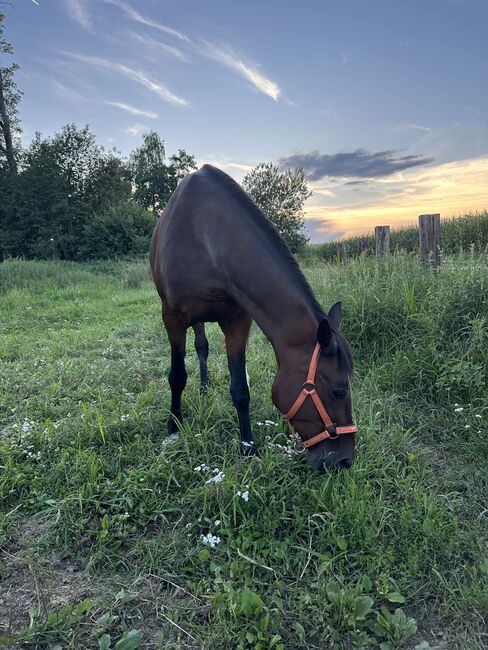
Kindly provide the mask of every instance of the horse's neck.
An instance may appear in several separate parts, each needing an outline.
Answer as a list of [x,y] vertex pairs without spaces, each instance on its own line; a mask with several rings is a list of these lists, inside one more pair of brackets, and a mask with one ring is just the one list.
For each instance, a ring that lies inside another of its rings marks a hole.
[[260,281],[246,287],[245,291],[238,290],[240,294],[239,301],[273,345],[279,365],[285,363],[293,364],[295,357],[302,357],[304,350],[312,349],[315,344],[318,320],[301,288],[292,281],[287,281],[287,276],[282,273],[278,267],[268,268],[262,268],[262,274],[256,274]]

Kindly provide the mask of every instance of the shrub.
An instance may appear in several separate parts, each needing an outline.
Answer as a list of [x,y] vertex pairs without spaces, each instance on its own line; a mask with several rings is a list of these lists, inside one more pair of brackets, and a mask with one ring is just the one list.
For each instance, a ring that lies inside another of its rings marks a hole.
[[85,226],[83,232],[83,241],[80,247],[80,257],[85,258],[95,259],[110,258],[126,258],[141,255],[147,255],[149,248],[151,236],[157,219],[152,212],[135,203],[111,207],[105,213],[95,214]]

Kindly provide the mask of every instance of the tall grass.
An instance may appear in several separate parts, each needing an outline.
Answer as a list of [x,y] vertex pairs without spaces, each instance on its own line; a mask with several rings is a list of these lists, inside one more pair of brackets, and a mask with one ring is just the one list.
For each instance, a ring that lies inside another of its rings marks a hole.
[[[314,473],[288,442],[287,430],[268,397],[275,366],[272,348],[254,327],[247,352],[252,395],[251,416],[261,458],[245,459],[238,454],[238,423],[228,394],[229,382],[221,332],[215,325],[209,325],[211,387],[203,398],[198,391],[198,359],[189,340],[187,360],[189,379],[184,398],[185,421],[177,438],[165,440],[168,403],[167,375],[170,359],[154,288],[146,279],[146,264],[124,267],[136,276],[128,282],[123,265],[49,265],[12,261],[0,266],[5,283],[1,300],[0,377],[0,546],[7,551],[0,569],[4,585],[17,591],[21,574],[31,572],[37,581],[18,606],[22,614],[3,637],[38,648],[58,644],[68,648],[112,647],[130,633],[134,648],[367,648],[436,647],[440,638],[448,649],[482,650],[488,606],[488,520],[486,513],[488,438],[488,267],[486,254],[468,260],[446,259],[438,271],[424,270],[413,256],[397,254],[386,260],[357,259],[344,266],[316,263],[304,269],[320,302],[326,307],[342,299],[345,331],[353,348],[356,365],[353,387],[355,418],[360,427],[356,463],[350,471],[322,476]],[[47,575],[59,572],[60,581],[70,579],[64,564],[76,565],[86,587],[82,594],[41,591]],[[20,531],[36,516],[50,522],[44,533],[19,542]],[[222,471],[222,481],[210,480]]]
[[[441,248],[444,256],[473,251],[477,253],[488,250],[488,211],[478,212],[465,215],[441,220]],[[417,252],[419,248],[419,234],[417,226],[409,226],[391,230],[391,251],[396,252]],[[362,254],[374,254],[375,248],[375,239],[373,234],[351,237],[340,241],[345,246],[348,258],[355,258]],[[336,241],[322,244],[310,245],[309,255],[323,259],[330,262],[337,260],[338,251]]]

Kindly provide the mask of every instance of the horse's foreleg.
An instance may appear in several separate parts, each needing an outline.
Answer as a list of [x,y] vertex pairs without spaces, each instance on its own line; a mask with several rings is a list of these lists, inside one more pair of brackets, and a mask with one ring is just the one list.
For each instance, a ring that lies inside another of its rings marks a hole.
[[207,363],[209,348],[208,341],[205,332],[205,327],[203,322],[194,325],[193,327],[195,334],[195,348],[199,359],[200,379],[200,390],[202,394],[206,391],[208,384],[208,370]]
[[171,390],[171,415],[168,421],[168,435],[178,432],[178,422],[182,422],[181,405],[181,396],[187,381],[187,373],[185,367],[186,337],[186,326],[181,316],[163,306],[163,320],[169,339],[171,350],[171,366],[168,378]]
[[245,351],[251,323],[250,317],[244,312],[240,312],[238,316],[231,321],[218,323],[224,333],[228,361],[228,365],[231,376],[231,385],[230,390],[233,403],[237,411],[240,426],[241,450],[245,455],[257,453],[250,424],[249,411],[250,396],[246,370]]

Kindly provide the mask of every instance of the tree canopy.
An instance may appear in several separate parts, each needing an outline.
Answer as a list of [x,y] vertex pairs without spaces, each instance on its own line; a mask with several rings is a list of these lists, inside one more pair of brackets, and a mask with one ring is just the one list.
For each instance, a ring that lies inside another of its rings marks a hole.
[[77,260],[94,257],[122,257],[147,252],[151,233],[160,209],[164,206],[180,179],[196,166],[193,156],[182,150],[171,156],[166,164],[164,143],[158,134],[151,132],[144,136],[143,144],[126,160],[115,150],[107,151],[96,142],[96,137],[87,126],[80,128],[73,124],[69,124],[51,137],[43,138],[38,132],[29,148],[23,152],[18,174],[11,174],[7,168],[0,169],[0,257],[15,256]]
[[155,212],[164,207],[177,186],[178,182],[186,175],[197,168],[195,157],[181,149],[169,158],[169,163],[166,163],[166,155],[164,143],[158,134],[154,131],[150,131],[143,136],[143,143],[131,154],[130,163],[135,185],[134,198],[145,207]]
[[302,249],[308,240],[305,229],[303,206],[307,198],[311,196],[303,170],[297,169],[281,170],[271,162],[260,164],[244,177],[242,184],[244,188],[258,206],[274,224],[292,251],[296,252]]

